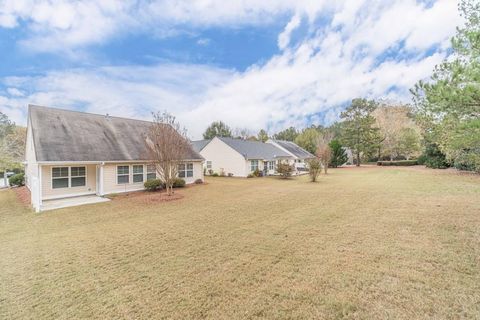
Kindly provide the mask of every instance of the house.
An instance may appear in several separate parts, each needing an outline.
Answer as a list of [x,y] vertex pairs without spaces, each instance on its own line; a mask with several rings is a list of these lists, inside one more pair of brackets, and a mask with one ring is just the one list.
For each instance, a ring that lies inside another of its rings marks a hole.
[[220,137],[216,137],[210,140],[193,141],[192,145],[197,152],[206,160],[206,172],[209,172],[240,177],[246,177],[257,169],[265,175],[275,174],[275,168],[278,161],[292,161],[293,157],[288,153],[284,151],[272,144],[267,144],[262,142]]
[[293,142],[289,141],[269,139],[265,143],[271,144],[277,147],[283,151],[289,154],[292,158],[290,164],[295,166],[296,173],[299,174],[307,171],[307,166],[306,161],[315,157],[314,155],[302,148]]
[[[29,105],[28,115],[25,168],[26,184],[31,192],[32,204],[37,212],[41,210],[44,203],[49,200],[90,195],[102,196],[107,194],[142,190],[146,180],[157,178],[158,173],[155,167],[148,158],[145,143],[145,136],[152,122],[137,120]],[[178,176],[191,183],[198,179],[203,179],[203,158],[191,148],[181,160]]]

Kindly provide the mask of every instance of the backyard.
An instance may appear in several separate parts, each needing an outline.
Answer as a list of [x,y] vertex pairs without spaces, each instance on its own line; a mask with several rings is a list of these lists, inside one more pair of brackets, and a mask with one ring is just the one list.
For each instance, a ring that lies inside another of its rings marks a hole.
[[475,318],[480,315],[480,176],[417,167],[393,168],[362,167],[333,169],[312,184],[305,176],[288,180],[273,178],[238,179],[234,178],[207,178],[207,184],[178,190],[181,199],[158,203],[148,194],[114,197],[111,202],[64,209],[36,214],[20,203],[12,190],[0,191],[0,319],[96,318],[127,319],[162,318],[209,318],[213,319],[290,318],[378,319]]

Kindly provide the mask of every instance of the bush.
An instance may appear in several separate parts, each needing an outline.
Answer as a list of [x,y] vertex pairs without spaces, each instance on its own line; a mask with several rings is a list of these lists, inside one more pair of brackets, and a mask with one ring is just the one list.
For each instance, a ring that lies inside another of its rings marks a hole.
[[203,184],[203,180],[201,179],[196,179],[194,183],[197,184]]
[[232,173],[228,173],[228,177],[233,177],[235,175]]
[[151,180],[147,180],[144,184],[145,189],[149,191],[154,191],[158,189],[162,189],[163,185],[163,184],[160,179],[153,179]]
[[184,179],[178,178],[176,178],[173,184],[173,188],[181,188],[185,187],[186,183]]
[[213,177],[217,177],[220,175],[218,173],[214,173],[210,175]]
[[446,159],[446,156],[442,153],[437,145],[433,143],[431,143],[426,146],[424,157],[425,155],[425,166],[431,168],[444,169],[449,167],[449,164]]
[[259,169],[258,168],[254,170],[252,174],[254,175],[252,176],[259,177],[260,177],[261,173]]
[[285,179],[289,178],[293,173],[295,169],[294,166],[291,165],[286,162],[285,162],[282,161],[277,164],[276,169],[277,173],[280,174],[281,177]]
[[330,166],[335,168],[344,164],[348,161],[348,157],[346,153],[345,149],[340,143],[338,140],[332,140],[329,144],[330,150],[331,148],[332,156],[330,162]]
[[247,178],[254,178],[254,175],[250,173],[250,174],[247,175]]
[[213,173],[214,173],[212,169],[209,169],[208,172],[209,175],[213,175]]
[[13,186],[23,186],[25,182],[24,177],[24,173],[17,173],[19,174],[12,175],[9,179],[9,184]]
[[311,182],[316,182],[317,179],[320,173],[321,173],[322,167],[320,160],[317,158],[312,158],[314,159],[309,159],[307,163],[308,165],[309,174]]
[[377,164],[379,166],[412,166],[417,165],[417,160],[399,160],[397,161],[378,161]]

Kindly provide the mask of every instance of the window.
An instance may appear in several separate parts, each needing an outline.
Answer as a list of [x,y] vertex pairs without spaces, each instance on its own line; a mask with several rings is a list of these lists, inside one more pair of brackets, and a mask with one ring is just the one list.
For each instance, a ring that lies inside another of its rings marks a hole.
[[132,166],[133,176],[133,183],[139,183],[143,182],[144,177],[143,176],[143,165],[134,165]]
[[193,163],[189,163],[185,164],[179,164],[178,167],[178,177],[182,178],[189,177],[193,177]]
[[129,166],[117,166],[117,184],[128,184],[129,182]]
[[60,188],[68,188],[69,186],[69,168],[67,167],[55,167],[53,168],[52,169],[52,187],[53,189]]
[[152,180],[156,179],[156,166],[154,165],[147,165],[147,180]]
[[212,169],[212,161],[207,161],[206,164],[207,169]]
[[269,161],[268,164],[268,169],[272,171],[274,170],[274,161]]
[[86,167],[71,167],[70,170],[71,171],[70,176],[70,186],[73,187],[85,186],[86,184]]
[[258,170],[259,161],[257,160],[251,160],[250,163],[251,169],[250,169],[252,172]]

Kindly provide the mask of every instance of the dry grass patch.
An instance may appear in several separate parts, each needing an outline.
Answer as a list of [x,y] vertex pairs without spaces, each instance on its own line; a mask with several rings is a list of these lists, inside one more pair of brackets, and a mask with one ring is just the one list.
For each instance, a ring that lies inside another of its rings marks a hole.
[[0,318],[103,318],[119,319],[172,318],[250,319],[259,318],[375,319],[474,318],[480,314],[480,182],[479,176],[462,176],[412,168],[370,168],[332,169],[328,176],[321,175],[319,183],[308,183],[306,177],[284,180],[267,178],[249,179],[211,178],[206,185],[180,190],[184,198],[179,201],[142,203],[125,198],[106,203],[57,210],[37,215],[23,207],[12,192],[0,192],[0,271]]

